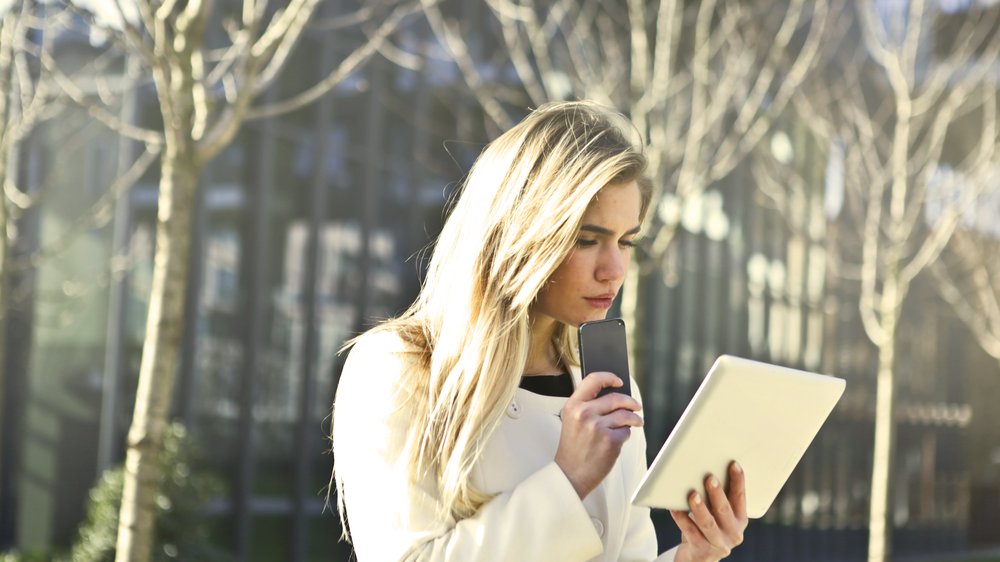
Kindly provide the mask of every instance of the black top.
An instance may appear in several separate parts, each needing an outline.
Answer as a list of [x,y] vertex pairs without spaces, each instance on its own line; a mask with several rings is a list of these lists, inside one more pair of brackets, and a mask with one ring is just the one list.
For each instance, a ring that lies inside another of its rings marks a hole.
[[520,383],[520,387],[533,393],[547,396],[562,397],[570,397],[574,390],[573,380],[568,372],[555,375],[523,376]]

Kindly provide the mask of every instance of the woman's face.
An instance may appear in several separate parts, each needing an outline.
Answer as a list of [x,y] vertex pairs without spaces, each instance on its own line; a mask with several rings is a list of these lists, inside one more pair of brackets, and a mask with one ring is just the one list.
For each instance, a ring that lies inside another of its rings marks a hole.
[[603,188],[590,204],[584,216],[575,247],[553,274],[539,293],[533,312],[575,327],[586,321],[604,319],[623,282],[631,258],[633,241],[640,228],[640,216],[641,198],[639,186],[635,181],[609,185]]

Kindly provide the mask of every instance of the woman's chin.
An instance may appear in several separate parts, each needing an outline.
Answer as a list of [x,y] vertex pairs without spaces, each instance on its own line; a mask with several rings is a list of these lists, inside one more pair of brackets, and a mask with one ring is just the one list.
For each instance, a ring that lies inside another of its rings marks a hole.
[[594,321],[603,320],[607,318],[607,310],[593,310],[554,318],[559,322],[573,328],[578,328],[581,324]]
[[582,319],[573,326],[577,327],[582,323],[604,320],[607,318],[607,311],[601,311],[597,312],[592,312],[582,316]]

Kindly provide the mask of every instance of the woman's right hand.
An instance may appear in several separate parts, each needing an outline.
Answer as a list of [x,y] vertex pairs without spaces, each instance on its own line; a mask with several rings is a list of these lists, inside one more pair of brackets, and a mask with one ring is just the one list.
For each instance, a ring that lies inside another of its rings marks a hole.
[[630,396],[615,392],[610,393],[598,398],[597,394],[605,387],[619,387],[623,384],[620,378],[610,372],[593,372],[583,378],[580,384],[567,401],[561,412],[562,428],[555,461],[566,475],[581,499],[595,489],[610,471],[619,456],[622,447],[631,434],[631,428],[643,426],[643,419],[635,413],[641,409],[640,404]]

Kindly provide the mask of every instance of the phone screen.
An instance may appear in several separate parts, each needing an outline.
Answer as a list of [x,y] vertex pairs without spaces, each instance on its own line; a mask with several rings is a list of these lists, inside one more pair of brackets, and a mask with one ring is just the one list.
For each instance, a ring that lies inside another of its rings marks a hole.
[[622,387],[614,388],[608,387],[599,392],[599,397],[609,392],[619,392],[624,394],[631,395],[630,384],[630,376],[624,320],[618,318],[582,323],[579,328],[579,340],[581,371],[583,377],[593,372],[604,371],[615,373],[624,383]]

